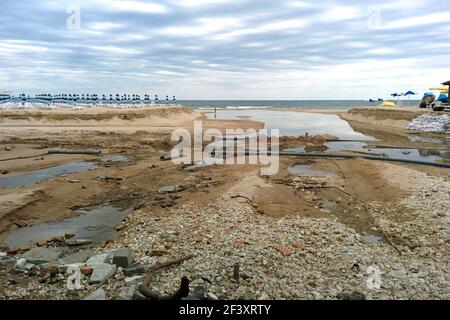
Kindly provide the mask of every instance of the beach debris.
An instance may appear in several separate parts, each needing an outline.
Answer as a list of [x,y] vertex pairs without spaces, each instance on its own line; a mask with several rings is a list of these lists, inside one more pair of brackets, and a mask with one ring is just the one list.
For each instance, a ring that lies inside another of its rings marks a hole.
[[76,234],[74,233],[65,233],[64,236],[65,239],[70,239],[74,237],[75,237]]
[[357,291],[349,291],[347,292],[343,292],[339,297],[343,300],[366,300],[366,298],[365,294],[362,293]]
[[93,270],[93,267],[84,265],[82,266],[80,266],[80,272],[84,275],[88,275],[92,274]]
[[175,193],[183,191],[184,189],[183,187],[178,185],[173,185],[175,186],[166,186],[159,189],[158,191],[160,194],[169,193]]
[[123,273],[127,276],[133,276],[142,274],[145,272],[145,268],[143,264],[139,262],[123,269]]
[[106,293],[104,289],[102,288],[100,288],[98,289],[83,299],[84,300],[107,300],[106,295]]
[[36,264],[40,264],[50,262],[54,262],[58,260],[58,258],[60,258],[62,254],[62,250],[58,248],[38,247],[34,247],[27,252],[22,255],[22,258],[26,259],[28,262]]
[[16,226],[23,228],[21,227],[26,227],[28,224],[28,222],[21,220],[17,220],[13,222],[15,223],[13,224],[18,225]]
[[233,271],[233,278],[236,282],[238,285],[240,282],[240,266],[239,262],[237,262],[234,264]]
[[149,275],[145,278],[143,283],[139,286],[139,290],[147,299],[156,300],[180,300],[185,297],[189,296],[189,288],[190,280],[185,276],[181,278],[180,286],[178,290],[173,293],[166,296],[163,296],[157,292],[150,289],[149,285],[154,275],[154,274],[171,266],[179,264],[183,262],[192,258],[192,254],[178,259],[171,260],[155,265],[152,269]]
[[214,294],[210,292],[206,293],[206,296],[207,300],[219,300],[217,296]]
[[107,181],[122,181],[123,179],[122,177],[114,176],[101,176],[103,177],[99,177],[99,179]]
[[413,130],[429,132],[440,133],[445,133],[450,132],[450,116],[446,115],[435,116],[431,115],[424,114],[416,118],[409,123],[408,129]]
[[192,164],[194,165],[188,165],[184,167],[183,168],[184,171],[188,171],[190,172],[199,170],[203,168],[211,166],[212,164],[204,162],[200,162],[202,163]]
[[113,228],[117,231],[118,231],[122,230],[126,228],[126,224],[125,223],[121,223],[117,225]]
[[4,151],[12,151],[12,147],[9,146],[5,146],[7,147],[4,147]]
[[70,240],[66,240],[66,244],[69,246],[80,246],[90,244],[92,243],[92,240],[86,239],[72,239]]
[[101,263],[94,266],[93,267],[93,271],[90,278],[89,283],[92,284],[102,284],[104,283],[116,273],[117,267],[113,265],[106,263]]
[[103,152],[101,150],[97,149],[88,149],[78,150],[60,149],[51,149],[53,150],[48,150],[47,154],[80,154],[95,155],[99,155]]
[[86,265],[94,267],[97,265],[101,264],[106,263],[110,260],[110,253],[103,253],[91,257],[86,261]]
[[116,250],[112,252],[110,257],[112,264],[117,265],[115,266],[125,268],[131,266],[133,262],[133,252],[131,249],[127,248],[122,248]]

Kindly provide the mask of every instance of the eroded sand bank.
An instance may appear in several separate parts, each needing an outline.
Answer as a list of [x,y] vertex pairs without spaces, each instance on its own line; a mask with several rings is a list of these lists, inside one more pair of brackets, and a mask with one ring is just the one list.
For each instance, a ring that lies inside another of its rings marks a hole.
[[[96,170],[58,176],[35,184],[0,189],[0,230],[2,240],[16,229],[80,215],[73,207],[129,197],[115,205],[132,210],[116,238],[94,247],[93,251],[100,253],[123,247],[132,248],[134,261],[140,261],[148,271],[155,262],[193,254],[193,259],[156,277],[153,285],[158,291],[170,293],[184,274],[193,281],[191,285],[201,285],[220,298],[232,299],[244,296],[257,299],[278,298],[294,299],[343,298],[358,294],[368,298],[448,298],[448,243],[450,210],[445,199],[449,192],[448,169],[356,159],[333,159],[282,157],[278,175],[266,177],[259,174],[260,165],[216,165],[188,171],[170,161],[161,161],[159,157],[171,151],[170,133],[177,127],[193,128],[193,120],[203,121],[204,127],[235,128],[262,128],[264,124],[249,120],[209,120],[187,108],[104,114],[89,113],[38,115],[21,111],[17,114],[0,115],[1,158],[31,157],[0,162],[2,177],[13,177],[33,170],[74,161],[101,161]],[[83,276],[83,289],[74,296],[66,291],[64,274],[56,275],[58,281],[42,283],[37,275],[25,279],[7,267],[0,270],[0,297],[5,298],[83,298],[97,288],[88,284],[89,276]],[[337,111],[342,118],[348,118],[353,129],[364,134],[372,134],[386,144],[417,144],[423,146],[428,143],[409,141],[402,123],[413,114],[358,110],[349,112]],[[125,275],[119,272],[107,282],[105,289],[108,298],[118,298],[127,287],[133,293],[137,288],[124,284]],[[45,155],[50,148],[82,149],[99,147],[103,152],[102,157],[83,155]],[[366,268],[377,265],[384,273],[381,290],[372,290],[366,286]],[[293,166],[307,166],[326,175],[293,174],[288,169]],[[237,283],[230,280],[236,261],[249,277]],[[128,162],[102,163],[100,158],[109,155],[122,155],[128,157]],[[313,140],[290,138],[281,143],[303,147]],[[169,186],[179,186],[169,193],[158,192]],[[40,244],[50,247],[62,245],[57,242],[44,242]],[[149,256],[152,251],[158,250],[163,256]],[[392,125],[385,127],[376,122],[382,120]],[[366,235],[381,241],[367,242]],[[14,253],[18,257],[30,247]],[[362,125],[366,120],[377,128]],[[315,139],[320,146],[326,137]],[[11,277],[18,283],[11,286]],[[201,277],[210,279],[206,284]]]

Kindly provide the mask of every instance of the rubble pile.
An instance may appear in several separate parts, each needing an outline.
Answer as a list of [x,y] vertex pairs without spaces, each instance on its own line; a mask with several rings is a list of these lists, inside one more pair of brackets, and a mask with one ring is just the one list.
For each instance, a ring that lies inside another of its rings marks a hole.
[[437,116],[429,115],[424,114],[411,121],[408,127],[408,129],[420,131],[430,132],[437,133],[445,133],[450,132],[450,116],[446,115]]

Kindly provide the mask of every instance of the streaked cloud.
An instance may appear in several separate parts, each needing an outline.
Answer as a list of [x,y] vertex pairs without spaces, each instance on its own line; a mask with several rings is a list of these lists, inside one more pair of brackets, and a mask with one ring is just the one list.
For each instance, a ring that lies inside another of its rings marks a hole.
[[[107,93],[111,91],[146,93],[173,94],[186,99],[340,99],[378,97],[394,91],[412,90],[419,92],[448,79],[448,37],[450,30],[450,2],[438,0],[364,0],[351,2],[346,0],[183,0],[146,1],[142,0],[3,0],[0,15],[0,90],[35,92],[58,92],[62,91]],[[79,29],[76,22],[68,25],[67,20],[76,17],[78,10],[80,15]]]

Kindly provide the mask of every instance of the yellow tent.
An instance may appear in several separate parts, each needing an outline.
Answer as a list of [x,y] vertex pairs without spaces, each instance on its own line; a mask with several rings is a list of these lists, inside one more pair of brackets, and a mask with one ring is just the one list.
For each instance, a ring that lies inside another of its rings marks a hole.
[[393,102],[388,101],[384,101],[381,105],[380,103],[380,107],[394,107],[397,105]]
[[448,94],[449,92],[449,86],[444,85],[444,86],[430,88],[430,90],[441,91],[439,92],[444,93]]

